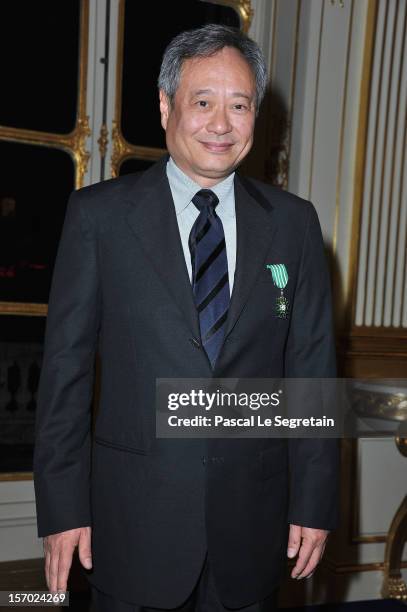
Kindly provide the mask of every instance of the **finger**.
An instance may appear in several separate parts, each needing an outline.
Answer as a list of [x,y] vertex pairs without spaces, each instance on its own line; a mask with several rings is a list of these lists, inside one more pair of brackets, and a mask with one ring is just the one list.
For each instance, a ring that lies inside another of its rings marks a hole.
[[87,527],[81,533],[78,545],[78,552],[80,561],[83,566],[87,569],[92,569],[91,539],[91,529]]
[[315,570],[322,556],[323,551],[320,547],[316,547],[313,551],[311,556],[307,564],[301,573],[297,575],[297,579],[307,578],[314,573]]
[[59,550],[53,550],[51,553],[50,563],[49,576],[49,589],[52,593],[56,593],[57,591],[58,566],[59,562]]
[[58,570],[57,587],[58,591],[67,591],[67,583],[70,569],[72,563],[73,549],[66,547],[61,551],[59,558]]
[[312,554],[314,547],[313,541],[307,538],[303,538],[298,555],[297,561],[291,573],[291,577],[296,578],[303,570],[307,564]]
[[308,557],[305,564],[302,564],[302,567],[294,568],[296,574],[291,576],[298,579],[305,577],[309,577],[309,574],[314,571],[319,561],[322,556],[325,546],[325,542],[317,542],[310,540],[311,549],[311,553]]
[[50,561],[51,555],[49,551],[47,550],[45,553],[45,576],[48,590],[50,587]]
[[301,526],[290,524],[289,534],[287,551],[287,555],[290,559],[296,556],[299,550],[301,542]]

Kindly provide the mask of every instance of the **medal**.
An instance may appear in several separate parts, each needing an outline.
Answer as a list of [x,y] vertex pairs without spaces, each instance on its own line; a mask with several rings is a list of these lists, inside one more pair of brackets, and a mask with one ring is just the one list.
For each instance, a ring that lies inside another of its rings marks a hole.
[[274,285],[280,289],[280,296],[276,297],[275,308],[276,316],[280,318],[287,318],[289,309],[289,303],[287,299],[284,295],[284,288],[286,287],[288,280],[288,274],[286,268],[284,264],[267,264],[265,268],[270,269]]
[[276,308],[277,316],[281,318],[285,318],[287,317],[288,309],[288,301],[283,294],[283,292],[281,289],[281,294],[276,300]]

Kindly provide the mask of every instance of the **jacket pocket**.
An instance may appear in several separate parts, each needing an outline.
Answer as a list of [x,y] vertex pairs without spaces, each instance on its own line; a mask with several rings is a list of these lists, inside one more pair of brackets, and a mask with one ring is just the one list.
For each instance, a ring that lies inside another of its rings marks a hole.
[[95,443],[103,446],[115,449],[121,451],[139,454],[144,455],[150,454],[144,449],[126,445],[109,440],[103,438],[96,434],[93,439]]

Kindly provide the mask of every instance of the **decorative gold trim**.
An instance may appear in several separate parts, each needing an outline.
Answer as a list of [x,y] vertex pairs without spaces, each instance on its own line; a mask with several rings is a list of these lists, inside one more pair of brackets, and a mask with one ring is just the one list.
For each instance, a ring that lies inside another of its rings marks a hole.
[[357,270],[362,214],[362,207],[364,188],[364,177],[366,158],[368,118],[372,68],[378,5],[377,0],[369,0],[367,12],[366,28],[363,57],[359,109],[357,143],[356,149],[354,198],[352,216],[349,264],[349,282],[345,300],[346,304],[345,308],[348,318],[345,324],[349,330],[354,323],[355,318],[358,275]]
[[396,446],[401,454],[405,457],[407,457],[407,439],[406,437],[396,436],[395,440]]
[[352,543],[355,544],[364,544],[381,543],[385,543],[386,541],[387,535],[385,534],[378,534],[376,535],[357,535],[352,537]]
[[86,104],[87,82],[89,23],[89,0],[82,0],[81,7],[79,37],[80,39],[79,50],[78,104],[75,128],[68,134],[60,134],[0,126],[0,140],[48,147],[61,149],[70,154],[75,164],[75,187],[80,188],[83,184],[84,177],[86,173],[90,154],[86,149],[86,139],[91,133],[89,126],[89,118],[86,114]]
[[73,157],[76,162],[76,187],[79,188],[83,185],[84,177],[86,173],[90,156],[90,152],[86,150],[86,140],[91,134],[91,130],[89,126],[89,116],[77,119],[77,125],[72,136],[72,153]]
[[18,481],[33,480],[33,473],[31,472],[19,472],[1,473],[0,471],[0,482],[7,481]]
[[401,601],[407,601],[407,588],[406,584],[401,577],[399,578],[387,578],[382,587],[381,593],[383,598],[388,598],[395,599]]
[[[121,131],[122,75],[124,39],[125,0],[120,0],[119,4],[117,33],[118,31],[117,46],[116,71],[116,80],[115,103],[114,118],[112,122],[112,152],[110,162],[111,177],[118,177],[121,164],[127,159],[133,158],[143,160],[156,161],[167,152],[166,149],[151,147],[138,146],[127,141]],[[251,6],[251,0],[204,0],[215,4],[227,6],[231,7],[238,13],[242,30],[247,33],[249,29],[254,12]]]
[[397,394],[374,391],[367,391],[356,389],[352,392],[353,398],[353,402],[356,412],[359,416],[376,418],[396,421],[401,422],[407,421],[407,394],[401,392]]
[[254,11],[251,5],[251,0],[204,0],[214,4],[228,6],[234,9],[238,13],[240,21],[241,28],[243,32],[248,33],[252,20],[254,13]]
[[166,153],[166,149],[139,146],[130,144],[123,136],[116,120],[112,120],[112,144],[111,167],[111,174],[113,178],[118,176],[121,164],[127,159],[133,158],[151,161],[157,161],[160,157]]
[[407,536],[407,496],[405,496],[396,513],[392,521],[388,534],[386,543],[384,567],[384,576],[382,590],[382,596],[386,598],[391,598],[407,602],[407,586],[403,579],[401,574],[402,560],[402,555]]
[[32,303],[10,302],[0,302],[0,315],[37,316],[46,316],[48,311],[48,304]]
[[[384,562],[355,563],[338,563],[326,557],[323,557],[320,563],[321,567],[325,567],[330,571],[336,574],[341,574],[361,572],[372,571],[379,571],[383,572],[385,568]],[[407,568],[407,561],[403,561],[401,564],[402,569]]]
[[108,135],[109,134],[108,129],[106,123],[102,123],[100,130],[100,135],[98,140],[99,150],[101,158],[103,158],[106,156],[107,148],[109,140]]

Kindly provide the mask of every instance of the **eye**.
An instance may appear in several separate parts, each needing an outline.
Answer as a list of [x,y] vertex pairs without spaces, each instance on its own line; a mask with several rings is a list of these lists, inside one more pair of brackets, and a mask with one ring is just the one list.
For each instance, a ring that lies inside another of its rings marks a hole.
[[204,108],[206,108],[208,104],[208,102],[204,100],[199,100],[197,103],[198,106]]
[[235,104],[234,107],[237,110],[245,110],[248,108],[243,104]]

